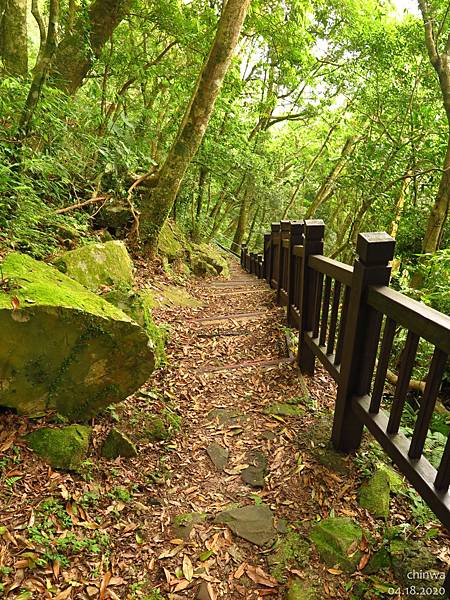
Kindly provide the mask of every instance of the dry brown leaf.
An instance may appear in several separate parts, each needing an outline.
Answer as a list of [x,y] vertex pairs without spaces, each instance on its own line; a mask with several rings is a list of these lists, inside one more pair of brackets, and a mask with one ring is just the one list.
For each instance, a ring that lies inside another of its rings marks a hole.
[[258,584],[273,588],[278,586],[277,580],[263,571],[260,567],[255,567],[248,565],[245,571],[248,577],[253,581]]
[[53,600],[65,600],[69,598],[72,592],[72,588],[73,589],[70,585],[67,589],[61,592],[56,596],[53,597]]
[[340,575],[344,572],[342,570],[333,568],[330,568],[326,570],[331,574],[336,575]]
[[365,568],[366,565],[368,564],[370,556],[369,553],[366,553],[365,555],[364,553],[360,560],[358,566],[358,570],[360,570],[360,571]]
[[99,600],[103,600],[105,596],[106,590],[107,588],[112,575],[111,571],[107,571],[103,577],[100,588],[99,596]]
[[235,579],[240,579],[244,573],[247,566],[247,562],[243,562],[238,568],[233,575]]
[[187,555],[184,555],[183,560],[182,570],[185,577],[188,582],[192,581],[193,575],[193,567],[192,563],[190,559]]

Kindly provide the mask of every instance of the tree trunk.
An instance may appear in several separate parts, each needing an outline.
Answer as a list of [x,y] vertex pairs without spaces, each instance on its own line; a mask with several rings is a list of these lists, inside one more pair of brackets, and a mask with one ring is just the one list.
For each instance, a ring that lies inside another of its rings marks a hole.
[[318,191],[313,201],[307,210],[305,218],[310,219],[321,205],[332,195],[335,185],[346,165],[347,159],[352,153],[356,145],[360,138],[356,136],[351,136],[346,141],[343,147],[339,158]]
[[404,207],[406,198],[406,193],[412,177],[412,172],[408,169],[405,175],[402,180],[400,190],[395,209],[394,218],[392,222],[390,233],[391,237],[396,238]]
[[90,7],[87,20],[81,9],[78,17],[75,21],[73,28],[69,29],[59,45],[54,62],[54,75],[57,87],[69,94],[74,95],[81,85],[96,59],[100,56],[102,49],[126,14],[129,0],[95,0]]
[[430,61],[438,76],[444,107],[449,127],[447,148],[443,166],[443,171],[437,195],[428,219],[427,226],[422,246],[423,253],[432,253],[438,250],[441,242],[446,221],[448,217],[450,198],[450,35],[446,36],[445,47],[443,52],[439,54],[438,45],[439,30],[436,34],[433,24],[434,20],[426,0],[419,0],[419,7],[423,16],[425,35],[425,42]]
[[26,76],[28,71],[27,17],[27,0],[0,0],[0,52],[5,70],[8,75],[19,76]]
[[240,33],[251,0],[228,0],[223,9],[218,25],[214,42],[202,69],[176,138],[159,173],[158,184],[143,201],[141,216],[141,236],[147,250],[152,253],[156,248],[159,233],[171,209],[184,175],[202,140],[225,76],[228,70]]
[[43,86],[47,77],[56,50],[57,40],[57,31],[59,16],[59,0],[50,0],[49,17],[49,21],[45,44],[39,56],[39,62],[35,65],[34,73],[19,125],[19,130],[24,134],[28,133],[34,113],[38,104],[42,91]]
[[251,200],[253,197],[253,185],[249,184],[246,190],[243,198],[240,205],[239,215],[233,241],[230,249],[236,252],[240,252],[241,245],[243,242],[243,240],[248,221],[249,212]]

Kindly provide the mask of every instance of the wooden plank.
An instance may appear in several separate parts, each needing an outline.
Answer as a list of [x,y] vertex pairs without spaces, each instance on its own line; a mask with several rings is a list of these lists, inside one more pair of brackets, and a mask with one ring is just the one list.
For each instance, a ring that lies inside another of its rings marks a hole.
[[348,316],[348,312],[350,292],[350,288],[347,286],[345,286],[344,296],[342,305],[341,312],[338,337],[336,345],[335,355],[335,359],[334,361],[335,365],[341,365],[343,344],[346,326]]
[[320,338],[320,345],[325,345],[327,331],[329,310],[331,293],[331,287],[332,279],[327,275],[325,279],[325,284],[322,305],[321,323],[319,340]]
[[315,270],[329,276],[334,279],[350,287],[352,283],[353,267],[330,258],[320,255],[309,255],[309,266]]
[[336,337],[337,320],[340,301],[341,286],[341,282],[335,280],[333,295],[332,307],[330,319],[330,324],[327,347],[327,354],[332,354],[334,350],[335,339]]
[[398,432],[405,403],[415,359],[419,338],[414,332],[408,330],[407,338],[403,352],[403,357],[401,361],[398,379],[396,386],[390,414],[388,428],[387,430],[389,434],[394,434]]
[[365,395],[361,397],[352,397],[352,405],[355,413],[367,427],[386,452],[436,515],[449,530],[450,528],[450,494],[445,490],[438,490],[433,483],[436,477],[436,471],[423,455],[420,459],[411,459],[408,455],[409,441],[402,433],[390,434],[386,433],[388,422],[388,418],[384,411],[374,414],[369,414],[370,397]]
[[389,316],[399,324],[435,345],[447,354],[450,354],[450,317],[385,286],[370,286],[368,292],[368,303],[382,313]]
[[379,356],[374,385],[371,397],[370,413],[377,413],[380,408],[389,363],[390,355],[394,339],[396,324],[393,320],[387,317],[384,329],[383,337]]
[[421,400],[410,448],[408,454],[410,458],[419,458],[422,454],[426,438],[436,402],[437,397],[445,370],[448,356],[439,349],[435,349],[429,371],[427,376],[425,389]]

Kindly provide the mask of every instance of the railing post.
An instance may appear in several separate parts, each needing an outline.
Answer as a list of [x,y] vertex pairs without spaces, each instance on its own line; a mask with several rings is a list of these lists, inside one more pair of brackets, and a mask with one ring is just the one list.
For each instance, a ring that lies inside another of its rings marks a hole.
[[360,396],[369,393],[380,332],[381,316],[366,303],[368,285],[389,285],[391,268],[388,264],[393,257],[395,244],[395,240],[385,232],[359,234],[356,248],[358,257],[354,263],[347,322],[344,337],[341,369],[336,401],[332,437],[333,444],[336,449],[343,452],[349,452],[358,448],[361,442],[363,425],[354,413],[352,407],[352,397],[356,395]]
[[317,254],[323,254],[323,241],[325,229],[325,223],[321,220],[305,220],[303,227],[303,242],[304,252],[301,273],[301,278],[300,323],[298,357],[298,362],[301,372],[310,375],[314,375],[315,356],[311,349],[307,345],[305,340],[307,332],[313,330],[316,299],[317,280],[318,282],[317,274],[308,264],[310,255]]
[[272,284],[273,276],[275,269],[275,264],[274,239],[276,235],[280,233],[280,223],[271,223],[271,247],[270,258],[269,281],[269,286],[274,289],[274,285]]
[[245,268],[245,256],[247,247],[246,244],[241,244],[241,249],[240,262],[241,266]]
[[269,251],[269,245],[271,238],[271,234],[264,234],[264,263],[263,276],[270,285],[270,262],[271,248]]
[[301,245],[303,236],[304,223],[301,221],[292,221],[290,228],[290,241],[288,261],[288,274],[287,293],[288,297],[287,310],[287,321],[290,326],[295,325],[291,316],[291,309],[294,299],[294,294],[295,284],[294,280],[295,276],[295,266],[296,262],[294,259],[292,252],[295,245]]
[[286,220],[280,221],[280,242],[278,260],[277,302],[279,305],[281,301],[281,290],[283,286],[284,272],[284,266],[285,262],[284,259],[283,240],[289,239],[290,233],[291,222]]
[[263,255],[261,254],[257,254],[257,275],[260,280],[263,276],[262,269],[263,271],[262,265]]

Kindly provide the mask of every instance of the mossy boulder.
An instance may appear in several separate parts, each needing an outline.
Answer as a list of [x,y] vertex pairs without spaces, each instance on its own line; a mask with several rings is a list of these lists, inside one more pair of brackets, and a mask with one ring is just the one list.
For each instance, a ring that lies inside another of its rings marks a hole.
[[[442,566],[428,549],[421,541],[412,539],[403,539],[397,538],[391,540],[389,549],[392,563],[392,569],[397,580],[406,586],[414,584],[421,587],[427,587],[433,580],[435,583],[431,585],[437,588],[443,583],[440,577],[442,574]],[[413,572],[424,574],[421,579],[411,579]],[[428,596],[433,598],[436,596]]]
[[154,299],[152,293],[146,290],[137,292],[122,286],[111,290],[105,293],[102,297],[124,312],[142,327],[146,329],[155,358],[155,366],[156,368],[166,363],[166,357],[165,348],[168,337],[168,330],[163,326],[158,326],[153,319],[152,314],[152,308],[154,305]]
[[202,243],[200,244],[191,244],[189,252],[189,263],[195,275],[200,276],[205,276],[210,275],[214,276],[221,275],[225,277],[229,277],[229,268],[226,259],[211,244]]
[[289,585],[286,600],[318,600],[322,597],[315,587],[306,581],[302,580],[298,578],[294,578]]
[[113,459],[120,457],[131,458],[137,456],[137,450],[135,445],[126,434],[113,427],[109,433],[102,447],[101,452],[102,456],[106,458]]
[[351,573],[355,571],[362,555],[359,549],[362,538],[362,528],[349,518],[345,517],[329,517],[321,521],[314,526],[310,534],[310,539],[314,543],[321,558],[328,566],[332,567],[337,566],[346,572]]
[[289,417],[290,416],[301,416],[306,412],[303,408],[295,404],[285,403],[276,403],[270,405],[263,410],[266,415],[273,415]]
[[270,568],[270,574],[281,583],[286,582],[286,573],[288,568],[300,568],[305,566],[309,563],[310,546],[309,542],[299,534],[291,529],[289,529],[286,535],[278,540],[274,553],[269,555],[267,560]]
[[133,264],[125,246],[122,241],[110,241],[103,243],[91,243],[75,250],[69,251],[54,262],[59,270],[80,283],[92,291],[97,291],[102,285],[111,286],[131,286],[133,282]]
[[45,428],[34,431],[27,436],[27,441],[30,447],[53,467],[65,470],[71,470],[75,471],[79,470],[88,450],[91,431],[90,427],[79,425],[72,425],[64,428]]
[[381,517],[385,518],[389,516],[390,496],[390,480],[385,470],[377,469],[370,479],[361,486],[359,494],[359,502],[362,508],[366,509],[371,514],[375,517]]
[[403,477],[396,471],[391,467],[381,462],[377,464],[377,470],[382,471],[386,474],[389,480],[390,490],[393,494],[397,494],[401,492],[405,489],[405,481]]
[[0,347],[0,405],[14,408],[22,414],[36,415],[53,409],[74,421],[86,420],[108,405],[125,399],[146,381],[154,368],[154,352],[146,332],[123,312],[56,269],[20,253],[11,253],[2,264],[3,277],[6,282],[0,294],[0,328],[2,332],[2,343]]
[[163,419],[156,415],[151,415],[148,420],[148,423],[144,431],[145,437],[149,440],[153,442],[160,441],[164,441],[170,438],[170,433]]
[[182,233],[178,229],[174,223],[169,220],[167,220],[161,230],[158,240],[158,253],[167,258],[168,262],[171,263],[178,259],[182,259],[185,255],[186,241]]

